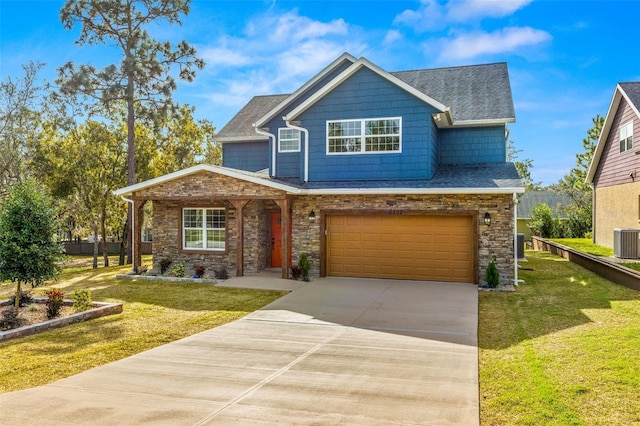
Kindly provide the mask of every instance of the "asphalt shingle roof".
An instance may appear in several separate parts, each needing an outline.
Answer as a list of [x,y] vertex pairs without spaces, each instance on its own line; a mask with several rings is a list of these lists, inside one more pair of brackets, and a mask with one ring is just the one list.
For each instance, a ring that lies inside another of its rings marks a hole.
[[253,124],[261,117],[267,113],[288,97],[288,94],[277,95],[255,96],[216,134],[216,138],[239,137],[237,138],[248,137],[253,137],[257,136]]
[[514,119],[515,115],[507,67],[506,63],[489,64],[395,72],[389,73],[434,99],[451,108],[454,120]]
[[619,83],[620,86],[624,91],[627,95],[631,101],[636,107],[638,109],[640,109],[640,82],[627,82],[623,83]]
[[528,191],[520,196],[519,200],[517,213],[518,219],[529,219],[534,207],[540,204],[547,204],[550,208],[554,217],[563,218],[567,217],[562,210],[562,207],[567,206],[570,202],[569,196],[552,191]]

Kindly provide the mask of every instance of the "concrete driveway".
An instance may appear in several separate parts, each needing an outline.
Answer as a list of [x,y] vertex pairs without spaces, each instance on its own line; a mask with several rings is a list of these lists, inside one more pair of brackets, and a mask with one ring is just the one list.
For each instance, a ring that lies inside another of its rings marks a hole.
[[[381,424],[479,425],[477,335],[477,286],[466,284],[340,278],[323,278],[296,289],[286,296],[243,319],[80,374],[42,387],[0,395],[0,413],[3,424],[52,424],[123,425],[146,424],[186,425],[223,424]],[[265,286],[263,282],[246,278],[229,280],[230,285]],[[276,280],[289,287],[291,282]],[[275,281],[266,287],[279,287]]]

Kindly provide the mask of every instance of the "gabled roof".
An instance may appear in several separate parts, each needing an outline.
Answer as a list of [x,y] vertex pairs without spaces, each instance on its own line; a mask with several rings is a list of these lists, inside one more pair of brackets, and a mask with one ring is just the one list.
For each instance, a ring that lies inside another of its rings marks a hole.
[[269,138],[257,134],[253,125],[257,117],[264,115],[290,96],[286,94],[278,95],[254,96],[216,135],[216,140],[223,142],[231,140],[237,140],[239,139],[247,141],[254,140],[266,140]]
[[568,196],[552,191],[529,191],[522,194],[518,200],[517,215],[518,219],[530,219],[533,208],[538,205],[543,203],[549,206],[554,217],[565,218],[566,216],[562,208],[570,204],[570,200]]
[[261,127],[273,118],[284,114],[288,106],[300,101],[301,97],[318,82],[347,63],[352,64],[286,115],[291,120],[308,108],[360,69],[366,67],[396,85],[443,112],[446,119],[438,122],[438,126],[457,125],[474,125],[508,123],[516,121],[507,67],[506,63],[501,63],[393,72],[387,72],[364,58],[357,59],[345,52],[291,95],[256,96],[218,133],[216,139],[223,142],[238,140],[266,140],[266,136],[258,136],[252,126]]
[[369,61],[365,58],[360,58],[348,68],[337,76],[306,100],[286,115],[286,120],[293,120],[299,115],[321,99],[358,71],[364,67],[369,69],[384,78],[427,103],[441,112],[445,112],[447,108],[444,104],[434,99],[410,85],[385,71]]
[[620,101],[624,98],[628,103],[638,118],[640,118],[640,82],[617,83],[611,103],[606,116],[605,120],[593,157],[592,161],[587,174],[586,183],[593,183],[598,166],[611,130],[612,125],[619,107]]
[[308,182],[303,184],[270,177],[266,174],[250,172],[224,167],[202,164],[113,191],[116,196],[130,197],[135,192],[200,172],[214,173],[243,180],[268,187],[285,191],[290,194],[326,195],[335,194],[503,194],[524,193],[524,187],[513,163],[497,163],[456,166],[440,166],[431,180],[348,181]]
[[502,122],[515,122],[515,115],[508,72],[506,63],[500,63],[407,71],[394,72],[390,74],[401,80],[450,108],[455,122],[461,124],[465,122],[484,122],[492,120]]

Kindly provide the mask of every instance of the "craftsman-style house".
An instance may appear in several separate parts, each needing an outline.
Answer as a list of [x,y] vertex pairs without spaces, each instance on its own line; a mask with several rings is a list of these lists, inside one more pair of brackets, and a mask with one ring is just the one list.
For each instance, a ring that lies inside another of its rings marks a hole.
[[506,63],[407,71],[387,72],[366,59],[343,54],[290,95],[254,96],[216,136],[223,149],[223,166],[200,165],[118,190],[117,194],[131,198],[138,214],[146,202],[153,202],[153,271],[158,273],[162,259],[206,265],[209,270],[224,266],[236,276],[278,266],[287,278],[291,264],[296,264],[301,253],[307,253],[311,266],[311,276],[346,276],[479,283],[490,260],[496,261],[503,284],[514,280],[515,197],[525,191],[513,164],[506,162],[507,124],[516,121]]

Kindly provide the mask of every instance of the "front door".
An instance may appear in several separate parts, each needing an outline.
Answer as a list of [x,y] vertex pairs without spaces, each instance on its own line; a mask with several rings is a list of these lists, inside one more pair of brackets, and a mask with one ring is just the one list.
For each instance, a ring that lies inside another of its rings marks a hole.
[[282,255],[281,257],[282,240],[281,213],[275,213],[275,211],[272,215],[271,234],[271,267],[282,267]]

